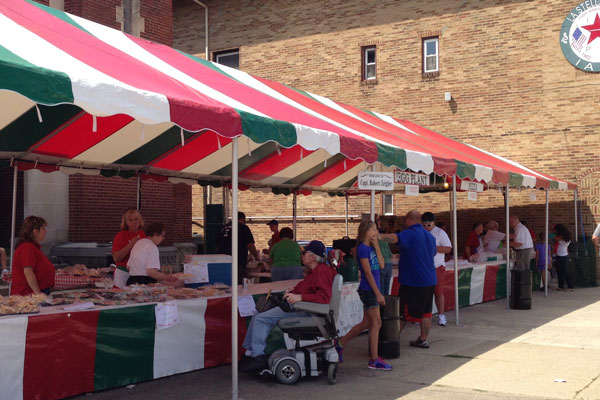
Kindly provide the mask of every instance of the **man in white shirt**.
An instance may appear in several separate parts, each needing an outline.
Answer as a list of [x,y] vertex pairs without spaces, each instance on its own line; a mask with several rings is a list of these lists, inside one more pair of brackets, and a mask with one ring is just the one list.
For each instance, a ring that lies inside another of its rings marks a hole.
[[434,258],[434,262],[436,270],[437,282],[434,292],[436,306],[438,310],[438,324],[441,326],[446,326],[447,322],[444,312],[444,294],[445,272],[445,254],[450,253],[452,248],[451,242],[446,232],[442,229],[436,226],[435,221],[435,215],[430,212],[424,212],[421,218],[423,227],[435,237],[436,241],[436,254]]
[[523,224],[521,224],[518,216],[511,215],[509,221],[510,226],[514,231],[514,236],[511,242],[511,246],[515,249],[516,255],[515,270],[529,270],[529,264],[531,259],[535,256],[533,240],[529,231]]

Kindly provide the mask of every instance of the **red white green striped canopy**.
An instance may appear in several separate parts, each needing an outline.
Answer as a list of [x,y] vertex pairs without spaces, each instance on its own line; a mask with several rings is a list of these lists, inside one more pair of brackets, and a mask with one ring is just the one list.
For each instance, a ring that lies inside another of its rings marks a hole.
[[239,136],[239,176],[241,184],[253,187],[271,187],[283,192],[291,190],[345,191],[355,183],[357,172],[376,162],[385,169],[421,171],[504,185],[564,189],[576,186],[540,173],[467,144],[461,143],[408,121],[364,110],[204,60],[32,2],[21,0],[2,0],[0,9],[0,158],[17,161],[21,167],[95,174],[130,176],[139,174],[204,183],[228,183],[231,179],[231,140]]

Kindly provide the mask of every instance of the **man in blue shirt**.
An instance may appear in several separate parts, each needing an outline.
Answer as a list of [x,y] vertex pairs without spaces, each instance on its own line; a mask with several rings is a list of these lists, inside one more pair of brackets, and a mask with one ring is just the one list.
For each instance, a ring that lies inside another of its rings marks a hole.
[[411,346],[421,348],[429,348],[428,337],[431,325],[432,309],[432,302],[435,286],[437,282],[434,260],[436,253],[436,245],[435,238],[421,225],[421,214],[414,210],[407,213],[406,218],[407,229],[401,232],[390,234],[380,234],[379,238],[397,244],[400,251],[400,258],[398,268],[398,282],[400,286],[398,294],[400,298],[400,308],[401,330],[403,329],[407,321],[420,322],[421,328],[421,334],[417,339],[410,342]]

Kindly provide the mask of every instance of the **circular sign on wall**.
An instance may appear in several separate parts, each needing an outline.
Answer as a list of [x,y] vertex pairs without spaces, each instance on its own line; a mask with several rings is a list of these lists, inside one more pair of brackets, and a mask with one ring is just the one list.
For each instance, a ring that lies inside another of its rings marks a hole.
[[581,70],[589,72],[600,72],[600,0],[587,0],[574,7],[568,15],[562,25],[560,32],[560,43],[563,54],[572,65]]

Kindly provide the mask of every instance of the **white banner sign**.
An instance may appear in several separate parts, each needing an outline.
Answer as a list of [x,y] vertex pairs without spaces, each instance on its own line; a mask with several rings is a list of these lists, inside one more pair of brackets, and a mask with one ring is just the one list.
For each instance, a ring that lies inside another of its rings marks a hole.
[[358,186],[360,190],[394,190],[393,172],[380,172],[364,171],[360,171],[358,175]]
[[468,200],[475,201],[477,200],[477,192],[473,191],[469,191],[468,194]]
[[419,186],[417,185],[405,185],[405,195],[412,196],[418,196],[419,194]]
[[394,174],[394,182],[407,185],[430,186],[430,175],[426,174],[415,173],[396,170]]
[[461,183],[460,189],[464,191],[483,192],[484,190],[484,185],[481,183],[463,180]]

